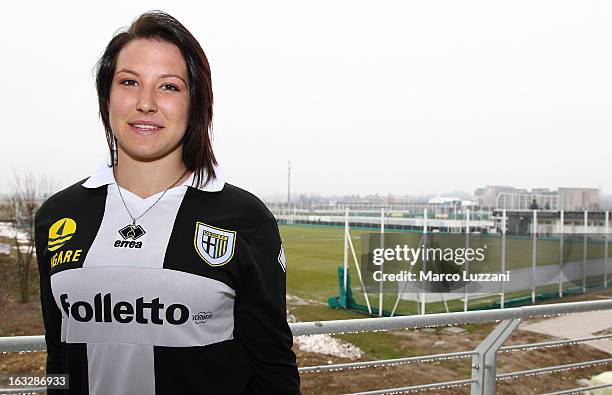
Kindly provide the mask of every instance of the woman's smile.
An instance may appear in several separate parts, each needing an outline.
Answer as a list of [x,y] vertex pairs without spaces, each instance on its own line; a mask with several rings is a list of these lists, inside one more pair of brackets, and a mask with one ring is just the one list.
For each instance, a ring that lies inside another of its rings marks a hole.
[[140,135],[152,135],[156,134],[161,131],[164,127],[161,125],[150,121],[146,121],[136,120],[138,121],[128,122],[128,125],[130,125],[130,129],[136,133]]

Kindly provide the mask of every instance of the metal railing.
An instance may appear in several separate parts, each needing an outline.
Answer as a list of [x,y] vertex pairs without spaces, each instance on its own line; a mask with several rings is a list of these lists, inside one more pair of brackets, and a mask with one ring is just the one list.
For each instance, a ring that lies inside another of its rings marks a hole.
[[[601,359],[500,374],[496,372],[497,353],[524,351],[557,347],[611,339],[612,334],[575,339],[551,341],[500,347],[519,324],[521,319],[612,309],[612,300],[593,301],[537,305],[497,310],[473,311],[410,316],[372,318],[291,323],[290,327],[294,336],[322,334],[354,333],[457,325],[474,323],[501,322],[474,350],[458,352],[382,360],[304,367],[298,369],[300,373],[307,373],[348,369],[356,369],[453,359],[471,358],[471,378],[458,380],[363,392],[358,394],[381,394],[414,392],[471,385],[471,395],[488,395],[495,394],[497,382],[522,377],[608,364],[612,363],[612,358]],[[17,336],[0,338],[0,352],[17,352],[40,351],[45,349],[44,336]],[[548,394],[570,394],[608,387],[612,387],[612,383],[571,389]],[[0,393],[33,392],[45,392],[44,386],[19,389],[0,389]]]

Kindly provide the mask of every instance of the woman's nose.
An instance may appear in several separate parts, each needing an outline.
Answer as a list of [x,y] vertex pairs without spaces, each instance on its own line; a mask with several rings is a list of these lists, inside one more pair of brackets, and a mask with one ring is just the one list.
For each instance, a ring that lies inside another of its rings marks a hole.
[[137,110],[143,112],[147,113],[152,112],[157,112],[157,105],[155,99],[154,93],[147,89],[141,89],[139,99],[137,105]]

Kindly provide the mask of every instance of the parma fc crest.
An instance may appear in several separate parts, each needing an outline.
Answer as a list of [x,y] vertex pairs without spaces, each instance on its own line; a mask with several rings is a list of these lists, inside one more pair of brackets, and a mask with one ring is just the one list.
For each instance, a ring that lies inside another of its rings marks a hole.
[[235,245],[236,233],[237,232],[214,227],[201,222],[196,222],[196,226],[194,240],[194,245],[196,250],[202,259],[208,264],[212,266],[221,266],[228,262],[233,257]]

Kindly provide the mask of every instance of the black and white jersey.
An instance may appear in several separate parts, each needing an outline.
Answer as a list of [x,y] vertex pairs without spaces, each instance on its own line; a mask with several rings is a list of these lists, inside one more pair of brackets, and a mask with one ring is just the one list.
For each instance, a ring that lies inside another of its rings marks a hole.
[[[300,392],[295,355],[292,350],[292,335],[286,320],[285,285],[285,259],[276,221],[262,202],[250,193],[224,182],[221,175],[200,189],[192,187],[193,175],[181,185],[170,189],[134,225],[121,197],[111,169],[104,161],[93,175],[57,193],[45,201],[36,214],[36,248],[40,277],[41,299],[48,355],[47,373],[69,373],[70,394],[295,394]],[[137,218],[160,197],[162,192],[144,199],[121,187],[121,194],[130,213]]]

